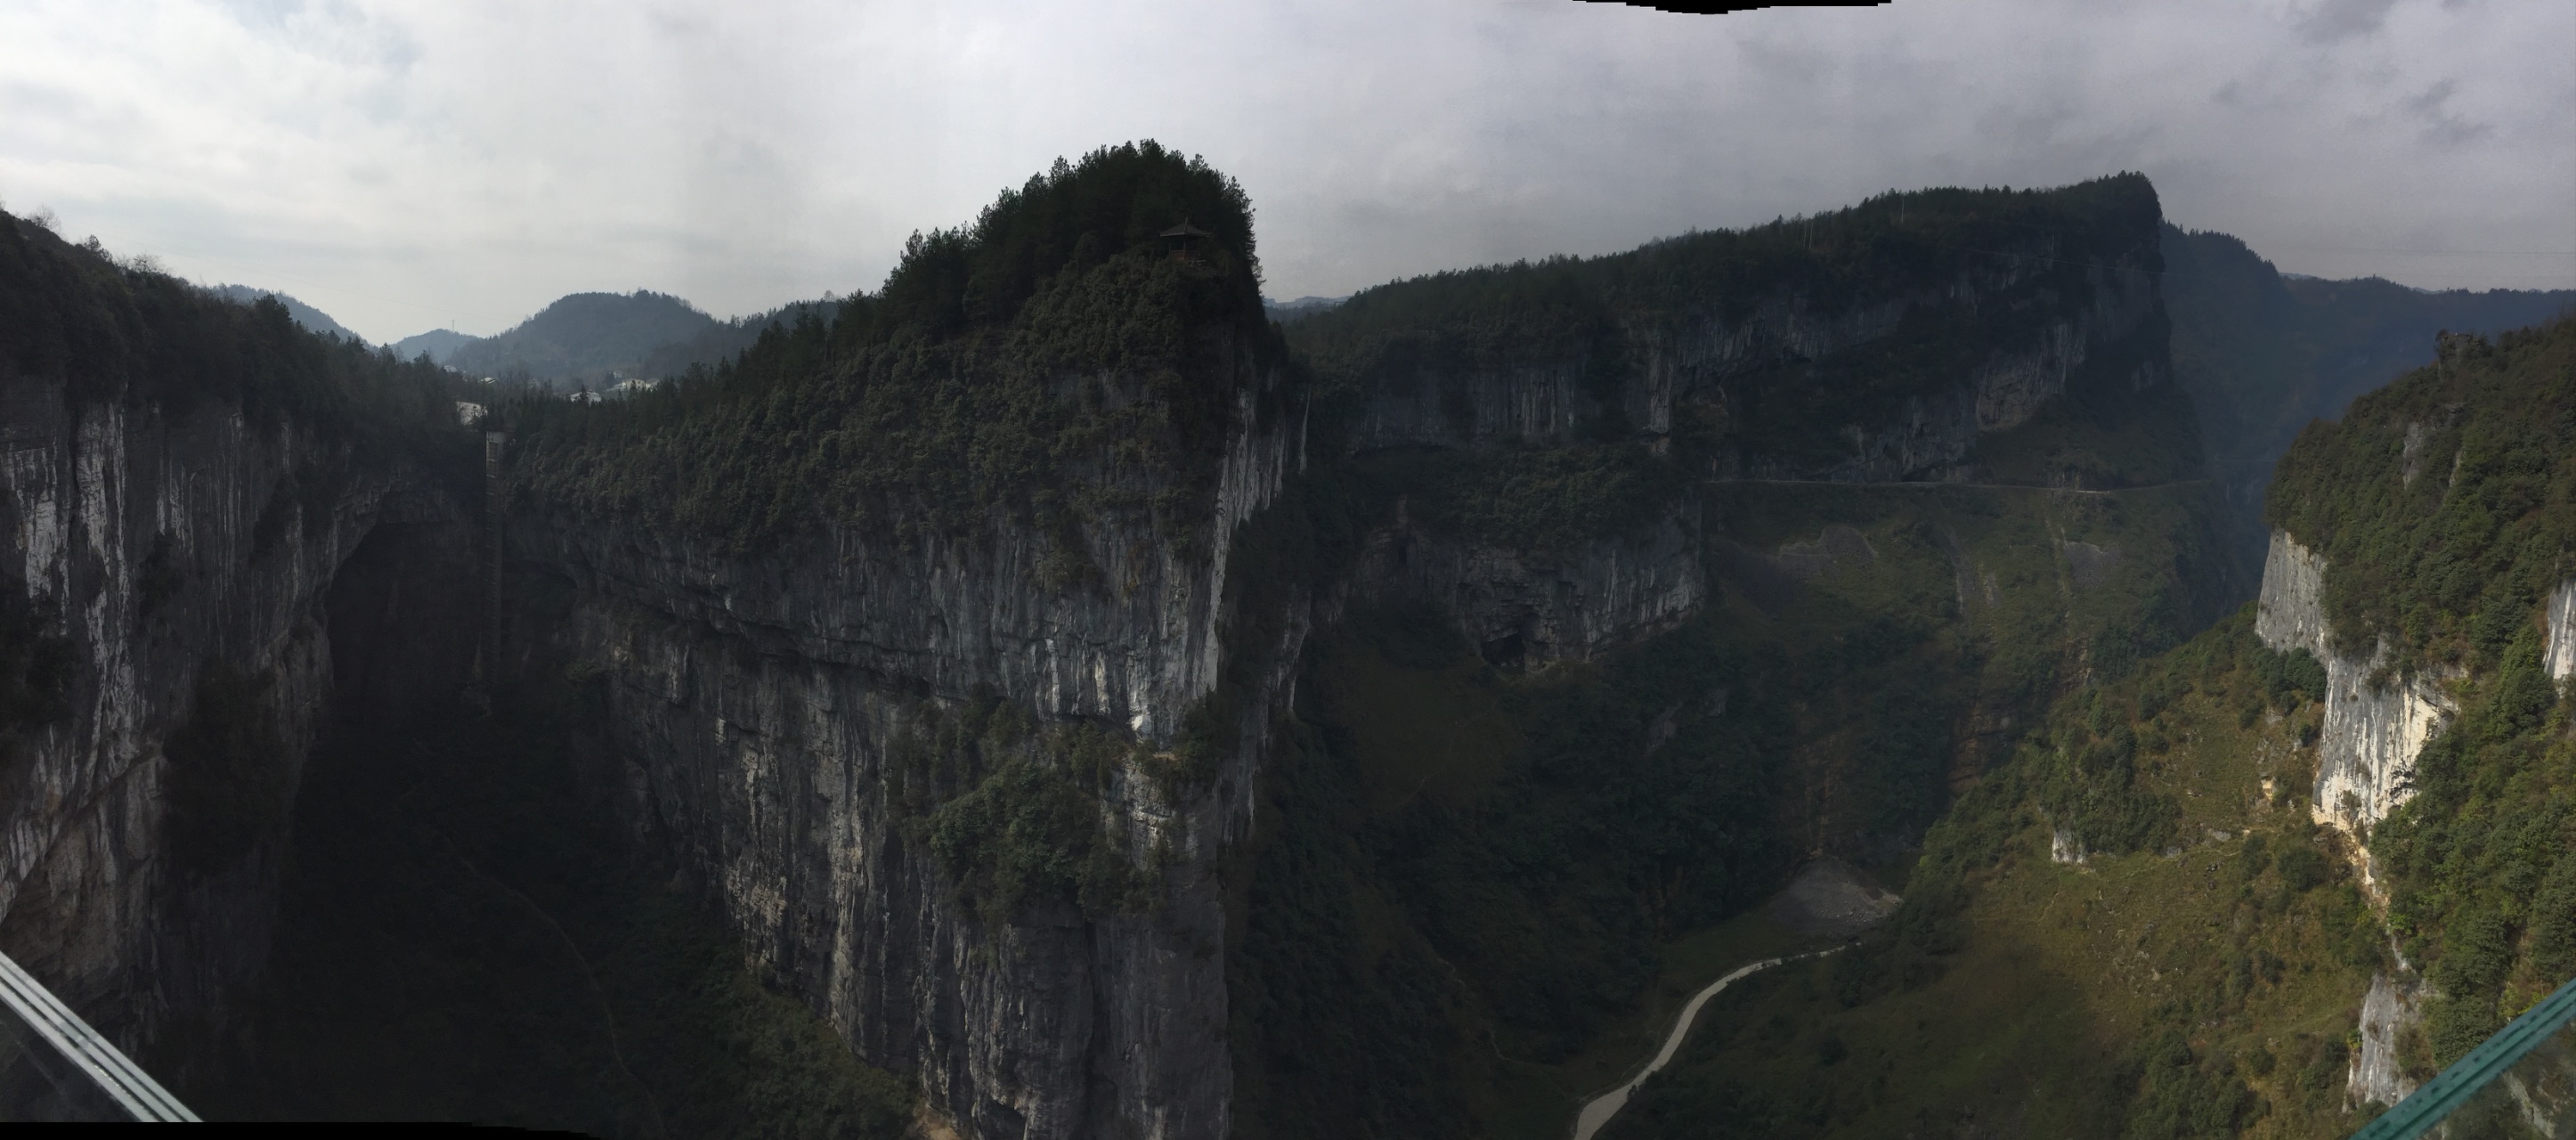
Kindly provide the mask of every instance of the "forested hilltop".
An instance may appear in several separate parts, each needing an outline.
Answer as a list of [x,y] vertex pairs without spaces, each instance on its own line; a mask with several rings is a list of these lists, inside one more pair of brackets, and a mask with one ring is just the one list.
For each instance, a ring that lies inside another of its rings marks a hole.
[[[1230,178],[1149,145],[1100,151],[1007,193],[970,226],[915,235],[882,289],[768,329],[743,353],[640,397],[595,410],[532,403],[513,410],[524,448],[518,479],[547,500],[718,539],[739,551],[783,541],[825,519],[870,520],[905,529],[963,529],[994,508],[1045,514],[1147,511],[1175,515],[1212,492],[1232,396],[1205,380],[1194,337],[1206,322],[1235,324],[1258,352],[1269,342],[1257,294],[1250,205]],[[1191,219],[1210,236],[1178,258],[1160,232]]]
[[[2275,547],[2261,602],[2119,680],[2075,691],[1932,829],[1896,920],[1846,955],[1774,971],[1720,998],[1680,1059],[1604,1136],[1878,1136],[1938,1126],[2009,1135],[2341,1137],[2576,973],[2576,751],[2568,732],[2569,553],[2576,517],[2576,320],[2496,337],[2445,336],[2435,363],[2355,401],[2341,422],[2312,424],[2289,450],[2270,492]],[[2432,717],[2431,738],[2369,737],[2360,725],[2405,701]]]

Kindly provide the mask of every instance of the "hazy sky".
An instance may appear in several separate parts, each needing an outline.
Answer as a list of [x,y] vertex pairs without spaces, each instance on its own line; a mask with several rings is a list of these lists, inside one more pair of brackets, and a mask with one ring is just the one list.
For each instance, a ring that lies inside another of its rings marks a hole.
[[1398,276],[1554,252],[1604,253],[1691,228],[1733,227],[1847,204],[1881,190],[1939,185],[2051,185],[2130,168],[2152,176],[2175,223],[2236,233],[2286,269],[2326,276],[2381,275],[2424,287],[2576,287],[2576,2],[2546,0],[1902,0],[1886,8],[1689,16],[1553,0],[1334,0],[1312,3],[552,3],[11,0],[0,8],[0,203],[21,214],[50,206],[68,238],[96,234],[119,254],[150,253],[184,276],[281,288],[378,340],[448,325],[488,335],[568,291],[655,288],[724,316],[879,284],[909,230],[966,222],[1001,187],[1102,143],[1149,137],[1207,158],[1250,190],[1271,295],[1338,294]]

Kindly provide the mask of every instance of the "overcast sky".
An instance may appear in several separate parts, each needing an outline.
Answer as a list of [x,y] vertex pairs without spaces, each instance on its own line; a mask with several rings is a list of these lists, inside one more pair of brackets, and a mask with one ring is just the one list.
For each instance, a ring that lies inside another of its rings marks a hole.
[[11,0],[0,8],[0,202],[21,215],[48,206],[68,238],[96,234],[119,254],[151,253],[184,277],[277,287],[379,340],[444,326],[489,335],[569,291],[654,288],[725,316],[879,284],[907,232],[966,221],[1002,186],[1103,143],[1150,137],[1203,156],[1249,189],[1271,295],[1340,294],[1394,277],[1555,252],[1601,254],[1688,229],[1734,227],[1844,205],[1891,187],[2058,184],[2129,168],[2150,174],[2174,223],[2235,233],[2287,270],[2443,287],[2576,287],[2576,2],[2551,0],[1901,0],[1889,7],[1692,16],[1553,0],[1331,0],[1313,3],[559,3]]

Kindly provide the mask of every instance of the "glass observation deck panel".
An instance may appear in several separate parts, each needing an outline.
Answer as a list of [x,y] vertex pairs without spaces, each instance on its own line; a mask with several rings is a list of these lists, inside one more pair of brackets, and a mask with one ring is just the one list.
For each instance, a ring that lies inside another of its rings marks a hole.
[[5,955],[0,955],[0,1122],[127,1121],[195,1121],[199,1119],[141,1069]]
[[2446,1140],[2576,1140],[2576,1024],[2576,981],[2570,981],[2356,1134],[2356,1140],[2409,1140],[2418,1136]]

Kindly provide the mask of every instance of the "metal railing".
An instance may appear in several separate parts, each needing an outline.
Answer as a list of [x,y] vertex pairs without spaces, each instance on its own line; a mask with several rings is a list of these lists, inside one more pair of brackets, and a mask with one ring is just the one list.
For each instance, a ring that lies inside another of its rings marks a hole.
[[2576,1140],[2576,1023],[2576,981],[2571,981],[2516,1019],[2356,1134],[2355,1140],[2411,1140],[2419,1136],[2443,1140],[2479,1140],[2535,1137],[2550,1140]]
[[0,1121],[122,1121],[195,1122],[199,1118],[7,956],[0,954]]

